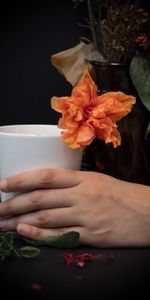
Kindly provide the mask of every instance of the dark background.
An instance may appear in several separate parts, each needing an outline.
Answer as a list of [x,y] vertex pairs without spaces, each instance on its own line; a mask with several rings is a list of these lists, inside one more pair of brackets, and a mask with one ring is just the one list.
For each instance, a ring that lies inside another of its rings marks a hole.
[[[56,124],[59,116],[56,112],[50,109],[50,98],[55,95],[60,96],[69,95],[71,91],[71,85],[65,79],[51,64],[51,55],[58,52],[69,49],[79,43],[80,37],[83,36],[90,38],[90,30],[78,24],[86,25],[87,11],[85,2],[81,3],[78,8],[74,8],[72,0],[24,1],[13,1],[2,1],[0,11],[0,125],[10,124],[37,123]],[[142,1],[143,4],[148,1]]]
[[[9,124],[37,123],[56,124],[59,116],[56,112],[50,109],[50,98],[55,95],[58,96],[69,95],[71,90],[71,86],[65,79],[51,64],[51,55],[58,52],[74,47],[79,42],[80,36],[89,36],[89,31],[77,24],[83,23],[86,16],[85,4],[81,4],[79,8],[75,9],[71,0],[54,0],[56,1],[26,2],[21,1],[19,2],[14,1],[1,3],[0,16],[0,125]],[[149,286],[150,260],[149,249],[138,249],[114,250],[114,263],[110,266],[106,264],[91,264],[86,270],[69,269],[59,261],[59,253],[52,249],[50,253],[47,248],[36,261],[27,261],[29,262],[16,260],[1,264],[0,268],[1,290],[10,294],[19,293],[19,298],[14,299],[22,299],[23,295],[31,297],[31,287],[32,283],[42,284],[45,288],[44,297],[40,294],[38,299],[50,299],[52,288],[56,293],[69,294],[71,299],[75,293],[76,299],[80,299],[80,289],[84,293],[82,299],[84,298],[85,292],[89,293],[91,299],[93,299],[93,293],[97,294],[97,299],[117,299],[116,295],[120,295],[118,299],[127,299],[133,295],[132,299],[136,298],[136,292],[140,295],[142,299],[149,299]],[[147,291],[148,298],[143,297]],[[19,288],[22,290],[20,295]]]
[[50,98],[53,96],[60,96],[69,95],[71,90],[71,85],[65,79],[56,69],[51,63],[51,55],[58,52],[69,49],[79,43],[80,37],[84,35],[88,36],[89,32],[88,30],[78,25],[78,23],[85,23],[86,12],[86,8],[84,3],[75,9],[72,0],[56,0],[54,1],[24,1],[10,1],[12,2],[5,1],[1,7],[0,14],[0,125],[10,124],[37,123],[56,124],[58,119],[58,114],[50,108]]

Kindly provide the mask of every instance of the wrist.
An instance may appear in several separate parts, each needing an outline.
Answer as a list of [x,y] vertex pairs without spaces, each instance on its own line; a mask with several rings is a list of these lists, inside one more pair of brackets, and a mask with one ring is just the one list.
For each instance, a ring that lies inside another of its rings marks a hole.
[[[133,243],[135,243],[135,246],[150,246],[150,187],[145,185],[129,183],[128,192],[125,201],[131,213],[133,213],[133,224],[131,224],[131,234],[133,239]],[[132,231],[133,228],[133,233]]]

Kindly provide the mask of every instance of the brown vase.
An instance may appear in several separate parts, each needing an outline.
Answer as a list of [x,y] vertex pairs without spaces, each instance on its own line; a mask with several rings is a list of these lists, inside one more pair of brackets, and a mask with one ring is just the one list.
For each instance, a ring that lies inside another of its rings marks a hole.
[[103,140],[95,139],[91,145],[86,148],[84,160],[84,166],[91,170],[101,172],[123,180],[150,185],[150,147],[149,143],[145,138],[146,130],[150,119],[150,115],[148,111],[141,102],[129,76],[129,69],[128,65],[113,63],[109,63],[90,61],[91,70],[91,74],[98,87],[98,94],[100,94],[111,91],[119,91],[136,96],[136,103],[133,108],[131,113],[117,123],[122,139],[121,145],[115,149],[113,148],[112,144],[105,144]]

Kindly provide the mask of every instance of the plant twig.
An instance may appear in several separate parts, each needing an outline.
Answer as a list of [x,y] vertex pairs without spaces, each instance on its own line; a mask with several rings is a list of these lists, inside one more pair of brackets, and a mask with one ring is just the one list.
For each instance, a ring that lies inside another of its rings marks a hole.
[[95,27],[93,22],[93,18],[92,9],[91,0],[87,0],[88,12],[90,24],[91,25],[90,27],[92,34],[93,43],[95,44],[96,50],[98,50],[98,45],[95,31]]

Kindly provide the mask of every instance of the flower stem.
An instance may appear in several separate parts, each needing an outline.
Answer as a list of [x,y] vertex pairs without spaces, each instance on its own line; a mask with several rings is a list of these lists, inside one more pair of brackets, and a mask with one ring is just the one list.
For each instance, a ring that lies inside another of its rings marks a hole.
[[95,44],[96,48],[97,51],[98,49],[98,45],[95,31],[95,27],[93,21],[93,16],[92,9],[91,0],[87,0],[88,12],[90,24],[90,30],[91,28],[93,43]]

